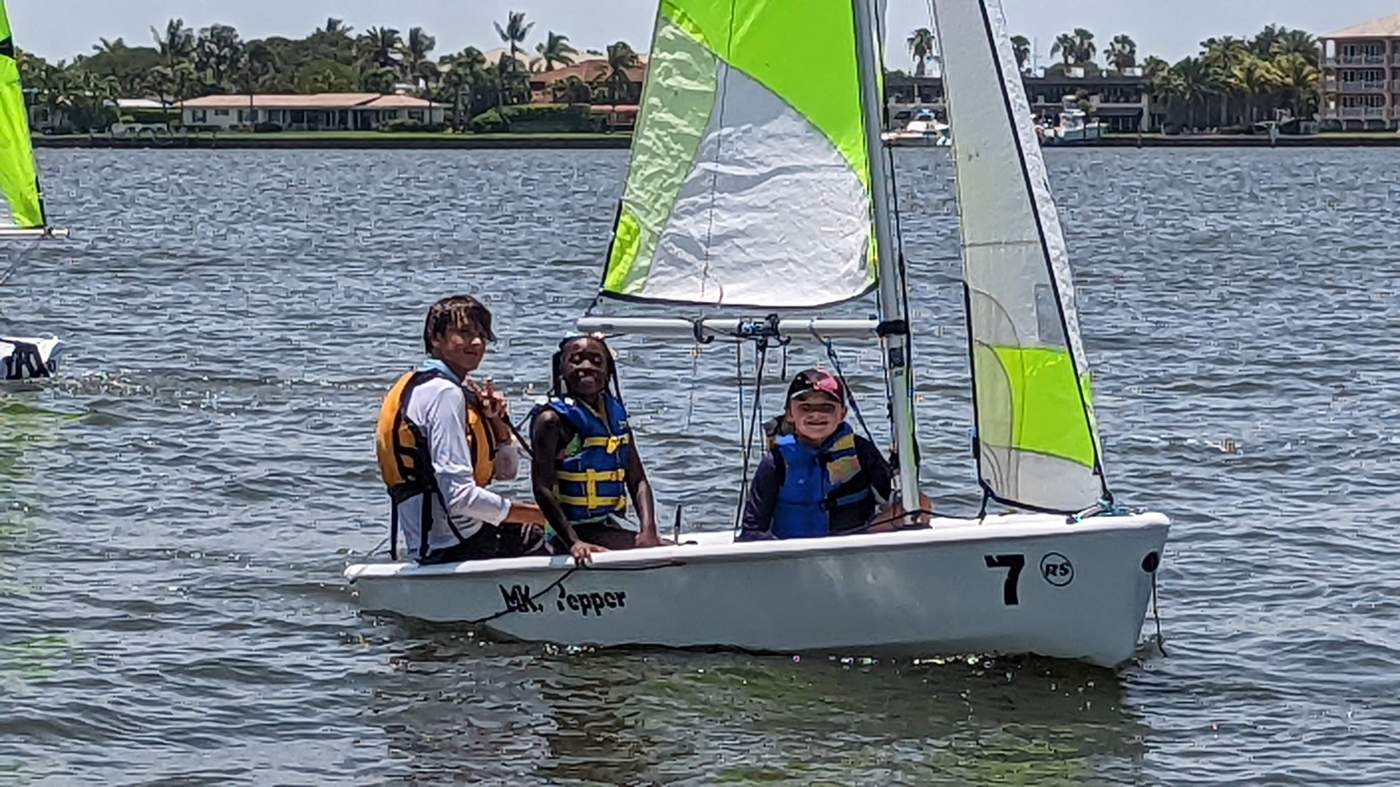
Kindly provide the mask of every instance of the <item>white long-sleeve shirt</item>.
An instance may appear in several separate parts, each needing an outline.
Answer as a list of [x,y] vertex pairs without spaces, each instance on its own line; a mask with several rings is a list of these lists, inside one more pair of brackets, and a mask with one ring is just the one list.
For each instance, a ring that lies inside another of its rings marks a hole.
[[[407,419],[419,426],[427,440],[438,485],[451,513],[451,521],[463,538],[470,538],[484,523],[499,524],[509,515],[511,503],[503,497],[475,483],[472,457],[467,438],[466,401],[461,385],[439,377],[421,383],[412,391],[406,410]],[[407,559],[417,560],[419,556],[421,515],[424,496],[416,496],[398,503],[399,528],[403,533]],[[429,537],[429,548],[438,549],[455,546],[458,542],[441,511],[439,500],[434,495],[429,502],[433,519]],[[501,445],[495,457],[494,480],[505,481],[515,479],[519,469],[519,446],[513,441]]]

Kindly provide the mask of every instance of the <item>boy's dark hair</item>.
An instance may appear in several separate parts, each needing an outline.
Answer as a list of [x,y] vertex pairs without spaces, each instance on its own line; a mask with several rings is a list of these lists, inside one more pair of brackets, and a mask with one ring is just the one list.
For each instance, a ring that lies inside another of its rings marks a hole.
[[494,342],[496,338],[492,330],[492,316],[486,306],[472,296],[459,295],[443,298],[431,306],[426,317],[423,334],[425,353],[432,354],[432,339],[443,336],[449,329],[473,330],[483,336],[489,342]]

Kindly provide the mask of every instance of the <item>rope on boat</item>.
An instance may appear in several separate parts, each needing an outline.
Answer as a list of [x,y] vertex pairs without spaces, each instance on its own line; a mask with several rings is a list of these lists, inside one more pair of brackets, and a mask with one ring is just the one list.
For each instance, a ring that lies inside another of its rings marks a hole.
[[741,437],[744,441],[742,456],[741,480],[735,514],[734,529],[736,533],[740,530],[749,484],[749,473],[753,448],[753,441],[762,411],[762,392],[769,338],[765,335],[757,338],[755,348],[755,369],[754,406],[750,409],[747,430],[744,424],[744,414],[742,360],[742,343],[736,343],[736,384],[738,388],[738,397]]

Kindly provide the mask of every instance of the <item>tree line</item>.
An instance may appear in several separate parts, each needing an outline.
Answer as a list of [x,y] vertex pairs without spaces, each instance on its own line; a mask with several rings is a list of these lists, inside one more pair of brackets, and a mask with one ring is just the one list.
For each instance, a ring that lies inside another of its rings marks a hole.
[[245,40],[233,26],[217,23],[196,31],[179,19],[170,19],[163,28],[151,27],[151,45],[132,45],[121,39],[100,38],[90,53],[52,63],[29,52],[17,52],[21,77],[29,102],[63,112],[77,130],[103,129],[115,119],[111,105],[116,98],[152,97],[167,108],[187,99],[222,94],[366,92],[387,93],[402,91],[452,106],[455,126],[462,129],[471,116],[499,107],[529,103],[531,73],[572,65],[584,59],[606,60],[607,68],[591,83],[573,76],[552,86],[555,101],[571,103],[628,103],[639,99],[627,72],[640,66],[640,57],[626,42],[616,42],[602,51],[578,52],[564,35],[550,30],[531,50],[528,45],[535,24],[519,11],[493,26],[505,50],[493,63],[475,46],[435,57],[436,38],[423,28],[371,27],[359,33],[340,19],[332,18],[304,38],[273,37]]
[[[1139,61],[1137,43],[1127,34],[1116,35],[1102,50],[1092,32],[1080,27],[1056,37],[1050,54],[1060,60],[1047,69],[1048,76],[1062,75],[1070,68],[1082,68],[1088,76],[1123,74],[1139,67],[1154,98],[1168,109],[1169,122],[1194,127],[1215,125],[1222,127],[1246,125],[1262,119],[1272,119],[1275,110],[1286,109],[1296,118],[1311,118],[1318,111],[1320,72],[1318,38],[1305,31],[1270,25],[1251,38],[1214,37],[1200,43],[1200,54],[1186,57],[1173,64],[1153,55]],[[928,28],[915,29],[906,41],[915,63],[915,76],[923,76],[936,57],[936,39]],[[1012,43],[1020,69],[1028,74],[1031,67],[1032,44],[1025,36],[1013,36]],[[1095,61],[1102,54],[1103,67]]]

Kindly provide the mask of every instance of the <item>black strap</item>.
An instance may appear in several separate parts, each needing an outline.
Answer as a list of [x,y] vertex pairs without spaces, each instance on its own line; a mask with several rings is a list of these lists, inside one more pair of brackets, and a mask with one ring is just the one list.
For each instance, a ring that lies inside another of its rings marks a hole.
[[[438,483],[432,462],[429,444],[423,431],[410,421],[409,426],[414,433],[416,449],[413,456],[416,474],[421,478],[422,486],[414,487],[421,499],[419,561],[424,561],[429,551],[429,537],[433,521],[432,512],[432,500],[434,495],[439,502],[449,529],[459,543],[465,544],[467,540],[453,522],[447,502]],[[405,418],[410,397],[417,384],[433,376],[442,376],[439,372],[428,370],[422,377],[411,382],[403,393],[400,409],[395,422],[395,434]],[[391,558],[397,559],[396,551],[398,522],[398,503],[412,494],[394,498],[391,520]],[[473,436],[468,428],[468,441],[474,457]],[[463,387],[464,395],[471,397],[471,392]],[[488,426],[488,441],[492,439]]]
[[398,561],[397,549],[399,524],[398,511],[399,501],[391,494],[391,531],[389,545],[389,551],[392,560]]

